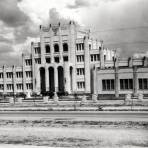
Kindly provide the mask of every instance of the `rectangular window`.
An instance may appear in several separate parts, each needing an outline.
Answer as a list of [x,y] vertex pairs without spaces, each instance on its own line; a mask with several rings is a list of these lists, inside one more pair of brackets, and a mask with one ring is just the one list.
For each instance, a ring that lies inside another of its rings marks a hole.
[[111,90],[112,90],[116,89],[114,87],[114,80],[112,78],[111,83]]
[[77,62],[84,62],[84,55],[77,55],[77,56],[76,59],[77,57]]
[[34,48],[35,54],[40,54],[41,52],[40,47],[36,47]]
[[16,77],[19,78],[23,78],[23,72],[16,72]]
[[77,43],[76,46],[76,50],[79,51],[85,50],[84,49],[84,43]]
[[133,89],[133,79],[120,79],[120,89],[123,90]]
[[46,58],[46,63],[51,63],[51,59],[50,58]]
[[89,50],[91,50],[91,44],[89,44]]
[[31,78],[32,76],[32,71],[26,71],[26,76],[27,78]]
[[77,68],[77,75],[84,75],[85,71],[84,68]]
[[13,84],[7,84],[7,90],[13,90]]
[[26,87],[28,91],[29,90],[33,88],[33,87],[32,83],[26,83]]
[[114,84],[115,86],[114,81],[114,79],[106,79],[102,80],[102,90],[105,91],[109,91],[114,90]]
[[92,62],[95,61],[100,61],[100,54],[92,54],[91,53],[90,58]]
[[41,64],[41,58],[35,58],[35,63],[37,64]]
[[85,87],[85,82],[81,81],[83,82],[77,82],[77,88],[80,89],[84,89]]
[[139,86],[140,91],[141,90],[148,89],[148,79],[146,78],[140,78],[139,80],[138,78]]
[[23,84],[19,83],[21,84],[16,84],[17,88],[17,90],[23,90]]
[[56,63],[59,63],[59,57],[55,57],[54,59]]
[[28,66],[32,65],[32,60],[31,59],[27,59],[25,60],[26,66]]
[[68,56],[64,56],[63,58],[64,62],[68,61]]
[[0,73],[0,79],[4,78],[3,77],[3,73]]
[[8,78],[13,78],[13,72],[6,72],[7,79]]
[[106,61],[106,55],[104,55],[104,61]]
[[4,85],[2,84],[0,84],[0,90],[4,90]]

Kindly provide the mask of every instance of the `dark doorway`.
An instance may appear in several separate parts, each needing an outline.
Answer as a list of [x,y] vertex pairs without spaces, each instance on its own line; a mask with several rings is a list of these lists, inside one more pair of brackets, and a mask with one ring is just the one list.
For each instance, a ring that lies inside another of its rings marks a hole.
[[64,91],[64,72],[63,67],[59,66],[58,69],[58,85],[59,91],[65,92]]
[[55,90],[54,75],[54,69],[55,68],[51,67],[49,69],[49,90],[52,92],[56,91]]
[[72,79],[73,73],[72,75],[73,69],[73,67],[70,67],[70,88],[71,86],[70,90],[72,90],[72,83],[73,83]]
[[45,68],[41,67],[40,70],[40,83],[41,93],[45,92],[46,90],[45,77]]

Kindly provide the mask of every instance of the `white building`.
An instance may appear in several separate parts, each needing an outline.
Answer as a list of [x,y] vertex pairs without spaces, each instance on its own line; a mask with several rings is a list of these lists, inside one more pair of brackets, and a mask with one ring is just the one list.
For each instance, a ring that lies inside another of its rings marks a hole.
[[148,94],[148,58],[146,57],[123,59],[118,58],[114,50],[105,49],[102,41],[93,40],[90,36],[90,31],[85,29],[78,26],[72,21],[70,21],[69,24],[63,25],[59,24],[55,25],[50,25],[47,27],[40,26],[40,42],[36,43],[31,42],[31,53],[28,55],[22,55],[22,66],[20,67],[15,66],[9,67],[4,66],[0,68],[0,92],[5,93],[15,93],[24,92],[22,93],[33,92],[39,93],[48,92],[68,92],[69,94],[78,93],[85,94],[106,95],[114,95],[117,97],[121,95],[129,94],[129,93],[135,96],[140,93],[144,94]]
[[94,65],[98,64],[100,68],[104,68],[104,61],[113,61],[113,57],[115,56],[115,51],[103,48],[103,42],[98,41],[90,38],[90,31],[85,29],[78,26],[72,21],[70,21],[69,24],[63,25],[59,24],[55,25],[51,25],[51,24],[47,27],[40,26],[40,42],[36,43],[31,42],[31,53],[28,55],[22,55],[22,66],[20,67],[15,66],[9,67],[3,66],[0,70],[0,91],[4,93],[12,93],[25,92],[23,93],[31,92],[35,92],[39,93],[47,91],[57,92],[60,91],[66,91],[70,94],[75,92],[80,93],[93,93],[93,77],[92,72]]

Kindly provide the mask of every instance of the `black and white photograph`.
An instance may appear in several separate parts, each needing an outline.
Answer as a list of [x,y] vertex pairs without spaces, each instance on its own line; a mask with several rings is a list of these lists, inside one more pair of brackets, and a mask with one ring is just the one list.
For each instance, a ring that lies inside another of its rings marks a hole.
[[0,0],[0,148],[148,148],[148,0]]

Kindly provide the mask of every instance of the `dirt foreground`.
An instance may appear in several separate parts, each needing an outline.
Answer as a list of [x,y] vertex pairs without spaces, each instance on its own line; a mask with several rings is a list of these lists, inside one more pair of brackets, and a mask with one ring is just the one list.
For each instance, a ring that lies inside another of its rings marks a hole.
[[32,148],[67,147],[80,147],[84,148],[88,147],[93,148],[93,147],[106,148],[119,148],[117,147],[126,148],[139,148],[148,147],[148,122],[144,121],[139,122],[127,121],[99,121],[78,121],[67,119],[60,119],[56,119],[32,120],[0,120],[0,148],[15,148],[19,147],[25,148],[27,147]]

